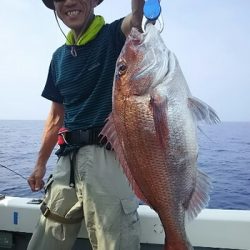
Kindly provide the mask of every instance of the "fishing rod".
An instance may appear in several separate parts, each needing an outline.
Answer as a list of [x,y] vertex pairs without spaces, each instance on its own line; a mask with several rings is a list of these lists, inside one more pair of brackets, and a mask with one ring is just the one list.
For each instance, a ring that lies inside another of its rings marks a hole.
[[13,170],[8,167],[1,164],[0,163],[0,167],[4,168],[10,171],[19,176],[25,180],[27,181],[27,178],[22,175],[19,173]]
[[[4,168],[10,171],[11,172],[12,172],[17,175],[19,176],[26,181],[28,180],[28,178],[13,170],[8,167],[1,164],[0,163],[0,167]],[[43,191],[42,190],[38,190],[41,191],[43,194]]]
[[[27,181],[27,178],[19,173],[13,170],[8,167],[1,164],[0,163],[0,167],[4,168],[17,175],[26,181]],[[30,204],[40,204],[42,201],[42,199],[38,198],[39,199],[34,198],[36,199],[32,199],[32,200],[26,203]],[[0,195],[0,200],[5,198],[5,195],[1,194]],[[40,190],[39,190],[43,195],[44,193],[44,191]]]

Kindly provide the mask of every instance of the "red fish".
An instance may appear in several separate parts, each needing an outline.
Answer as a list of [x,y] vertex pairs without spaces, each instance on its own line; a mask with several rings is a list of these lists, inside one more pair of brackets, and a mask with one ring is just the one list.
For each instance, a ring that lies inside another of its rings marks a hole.
[[208,176],[197,168],[198,149],[196,132],[197,128],[197,121],[204,120],[210,123],[218,123],[219,119],[214,110],[208,105],[196,98],[192,97],[175,55],[165,45],[157,29],[152,25],[148,23],[145,33],[141,33],[134,28],[129,35],[118,59],[115,72],[113,92],[113,109],[101,134],[106,137],[112,146],[136,195],[158,213],[166,235],[165,250],[184,250],[193,249],[185,231],[185,215],[192,220],[205,207],[209,199],[210,182]]

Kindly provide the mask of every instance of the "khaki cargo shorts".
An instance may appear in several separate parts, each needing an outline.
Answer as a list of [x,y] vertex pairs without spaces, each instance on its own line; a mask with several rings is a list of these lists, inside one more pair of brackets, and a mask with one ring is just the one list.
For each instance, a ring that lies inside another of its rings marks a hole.
[[[76,156],[75,167],[75,188],[69,187],[70,177],[70,156],[64,156],[60,158],[52,177],[48,182],[46,187],[47,191],[44,201],[51,212],[68,220],[74,220],[79,221],[72,224],[58,222],[50,218],[42,215],[29,243],[27,250],[71,250],[81,227],[81,223],[85,223],[91,244],[94,250],[136,250],[140,249],[140,225],[137,211],[138,205],[138,201],[134,195],[118,162],[113,151],[109,151],[102,147],[92,145],[83,147],[79,150]],[[84,218],[80,223],[78,218]]]

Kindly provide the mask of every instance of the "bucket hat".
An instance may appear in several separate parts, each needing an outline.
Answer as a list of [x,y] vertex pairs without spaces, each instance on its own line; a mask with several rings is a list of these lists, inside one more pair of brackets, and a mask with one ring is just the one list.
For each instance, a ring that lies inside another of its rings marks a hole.
[[[54,5],[53,0],[42,0],[46,7],[50,8],[50,9],[54,10]],[[99,0],[98,5],[103,1],[104,0]]]

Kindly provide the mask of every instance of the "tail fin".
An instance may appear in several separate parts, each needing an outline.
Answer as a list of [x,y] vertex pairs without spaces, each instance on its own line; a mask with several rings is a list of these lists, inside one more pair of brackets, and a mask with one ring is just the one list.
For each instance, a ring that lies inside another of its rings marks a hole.
[[165,237],[165,241],[164,250],[194,250],[193,246],[191,244],[188,240],[184,241],[177,241],[179,240],[168,242]]

